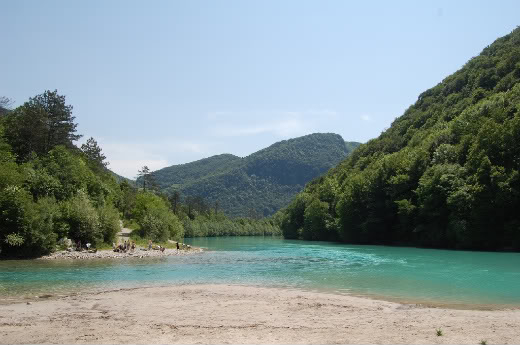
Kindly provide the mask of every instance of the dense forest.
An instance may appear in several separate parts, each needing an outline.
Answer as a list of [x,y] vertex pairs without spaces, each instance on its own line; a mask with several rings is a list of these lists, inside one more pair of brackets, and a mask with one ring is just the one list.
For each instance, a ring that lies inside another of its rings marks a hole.
[[[307,182],[324,173],[345,158],[359,143],[344,141],[338,134],[321,134],[317,133],[293,139],[281,141],[243,158],[228,154],[218,155],[190,163],[168,167],[153,172],[153,183],[163,192],[169,194],[176,192],[187,198],[202,197],[212,204],[218,203],[220,210],[229,216],[258,218],[271,215],[288,204]],[[143,181],[142,177],[137,179],[138,185],[142,185]]]
[[496,250],[520,250],[520,60],[520,27],[510,34],[497,40],[468,62],[459,70],[434,87],[420,94],[417,101],[392,123],[391,127],[378,137],[359,147],[344,161],[325,175],[313,180],[279,215],[282,219],[282,230],[285,237],[312,240],[336,240],[351,243],[413,245],[446,248]]

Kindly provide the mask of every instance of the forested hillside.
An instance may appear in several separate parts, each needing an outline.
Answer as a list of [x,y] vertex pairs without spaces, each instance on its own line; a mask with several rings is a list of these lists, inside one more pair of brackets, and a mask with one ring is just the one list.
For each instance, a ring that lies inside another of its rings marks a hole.
[[221,154],[189,163],[167,167],[153,172],[154,179],[157,185],[161,190],[180,187],[206,177],[219,174],[233,168],[237,163],[241,161],[241,158],[230,154]]
[[12,110],[8,109],[9,103],[5,97],[0,97],[3,106],[0,116],[0,256],[15,257],[34,257],[54,252],[62,239],[69,239],[83,247],[89,242],[93,248],[105,246],[111,247],[117,233],[120,229],[120,215],[132,220],[137,226],[139,236],[156,241],[165,241],[169,239],[181,239],[183,235],[182,223],[172,211],[166,198],[149,192],[138,191],[127,182],[119,184],[108,169],[101,149],[92,137],[79,148],[73,144],[80,137],[77,133],[71,106],[65,103],[65,97],[54,91],[46,91]]
[[312,179],[322,174],[345,158],[358,143],[345,143],[339,134],[312,134],[305,136],[279,142],[243,158],[228,154],[219,155],[187,164],[173,166],[153,172],[153,178],[160,189],[170,194],[177,192],[184,198],[202,197],[209,205],[215,205],[228,215],[258,217],[271,215],[285,205]]
[[282,213],[282,230],[286,238],[301,238],[311,240],[337,240],[353,243],[380,244],[402,244],[449,248],[494,249],[520,249],[520,59],[520,28],[497,40],[468,62],[458,71],[434,87],[420,94],[417,101],[380,136],[359,147],[344,161],[325,175],[309,183]]

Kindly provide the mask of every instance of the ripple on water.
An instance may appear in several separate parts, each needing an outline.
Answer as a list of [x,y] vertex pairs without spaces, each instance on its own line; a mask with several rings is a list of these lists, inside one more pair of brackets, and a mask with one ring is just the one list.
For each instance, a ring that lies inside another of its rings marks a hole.
[[145,258],[137,260],[90,260],[8,261],[0,262],[0,294],[3,300],[41,294],[63,294],[73,292],[149,285],[199,283],[234,283],[304,289],[366,296],[407,302],[464,306],[520,306],[520,289],[512,288],[520,285],[520,253],[498,253],[464,252],[410,248],[371,246],[356,246],[322,242],[314,243],[258,237],[236,238],[230,237],[185,240],[190,244],[210,248],[204,255],[157,258]]

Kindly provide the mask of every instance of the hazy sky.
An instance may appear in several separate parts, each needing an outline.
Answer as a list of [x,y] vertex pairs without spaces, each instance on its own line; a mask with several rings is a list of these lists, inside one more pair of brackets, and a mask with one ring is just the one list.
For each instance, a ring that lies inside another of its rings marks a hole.
[[345,140],[364,142],[377,136],[416,101],[418,95],[461,67],[465,62],[499,37],[509,33],[519,25],[520,1],[290,1],[284,0],[266,1],[9,1],[0,0],[0,67],[0,95],[12,98],[16,106],[47,89],[66,95],[68,103],[73,105],[79,133],[98,141],[115,172],[133,179],[139,168],[146,164],[153,170],[169,165],[183,163],[222,153],[245,156],[280,140],[317,132],[333,132],[342,135]]

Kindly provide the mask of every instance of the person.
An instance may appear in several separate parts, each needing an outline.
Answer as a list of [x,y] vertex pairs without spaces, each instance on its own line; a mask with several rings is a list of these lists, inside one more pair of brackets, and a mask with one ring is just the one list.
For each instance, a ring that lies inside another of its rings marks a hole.
[[152,250],[152,240],[149,240],[148,246],[148,250]]
[[179,242],[176,243],[177,250],[179,250],[180,249],[179,244]]
[[161,253],[164,253],[165,247],[161,246],[159,246],[160,248]]
[[86,245],[87,249],[87,251],[90,249],[91,243],[87,243]]
[[136,247],[136,245],[135,241],[133,241],[131,246],[132,252],[134,252]]
[[76,245],[76,249],[77,251],[81,251],[81,240],[78,240]]

